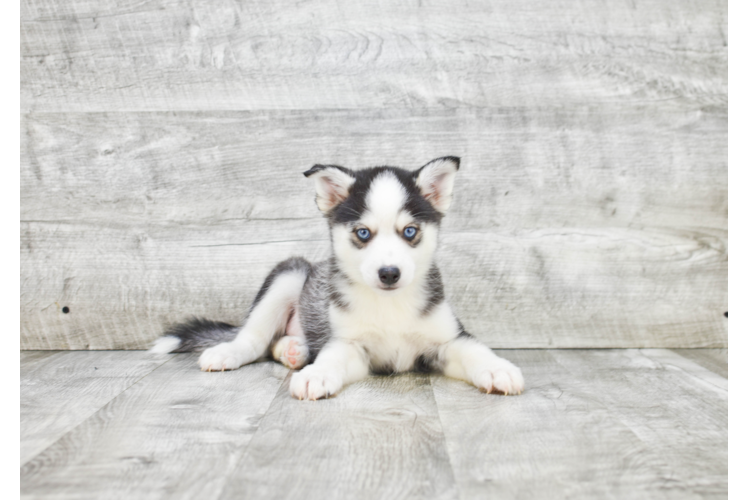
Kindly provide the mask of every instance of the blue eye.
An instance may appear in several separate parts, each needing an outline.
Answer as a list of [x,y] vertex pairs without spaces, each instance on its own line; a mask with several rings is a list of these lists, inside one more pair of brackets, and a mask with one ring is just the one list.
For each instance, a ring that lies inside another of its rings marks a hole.
[[370,237],[370,232],[368,229],[362,228],[358,229],[356,233],[358,237],[361,241],[365,241],[369,239]]
[[404,237],[409,240],[414,238],[417,233],[417,228],[413,227],[406,227],[404,231],[403,232]]

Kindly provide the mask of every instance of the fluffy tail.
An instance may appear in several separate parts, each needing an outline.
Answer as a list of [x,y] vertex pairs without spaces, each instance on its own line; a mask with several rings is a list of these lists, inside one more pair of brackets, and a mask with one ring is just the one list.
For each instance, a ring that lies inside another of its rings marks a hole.
[[198,318],[193,318],[184,323],[172,325],[148,352],[156,354],[163,354],[173,352],[199,352],[216,345],[233,340],[241,328],[225,323]]

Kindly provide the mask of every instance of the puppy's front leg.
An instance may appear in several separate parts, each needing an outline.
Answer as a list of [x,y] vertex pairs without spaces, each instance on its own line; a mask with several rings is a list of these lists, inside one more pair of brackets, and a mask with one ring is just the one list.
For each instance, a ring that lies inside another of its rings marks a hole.
[[497,356],[486,346],[471,336],[461,336],[441,346],[439,353],[443,367],[444,374],[450,377],[464,380],[489,393],[496,392],[508,395],[521,393],[524,389],[524,380],[520,369],[507,360]]
[[293,374],[290,384],[290,389],[292,396],[301,399],[315,400],[336,394],[345,385],[362,379],[368,375],[369,371],[368,359],[362,347],[354,343],[340,340],[332,340],[321,350],[314,363]]

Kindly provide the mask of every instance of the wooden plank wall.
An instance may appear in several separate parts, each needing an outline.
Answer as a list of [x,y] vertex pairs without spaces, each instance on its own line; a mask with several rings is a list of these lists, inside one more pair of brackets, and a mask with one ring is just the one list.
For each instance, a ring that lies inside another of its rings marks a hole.
[[21,6],[21,346],[25,349],[138,349],[147,347],[166,324],[192,314],[236,322],[274,262],[296,253],[317,260],[328,252],[326,226],[313,204],[312,186],[300,173],[318,161],[357,167],[385,164],[414,168],[439,155],[462,156],[454,206],[443,225],[439,258],[453,306],[469,329],[494,347],[727,347],[727,2],[723,0],[626,2],[529,0],[308,2],[26,0]]

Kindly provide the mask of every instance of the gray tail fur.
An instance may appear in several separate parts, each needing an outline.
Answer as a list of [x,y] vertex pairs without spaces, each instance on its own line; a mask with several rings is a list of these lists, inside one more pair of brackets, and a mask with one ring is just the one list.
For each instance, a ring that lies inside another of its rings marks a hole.
[[199,352],[224,342],[232,341],[237,335],[240,328],[226,323],[194,317],[185,322],[171,326],[149,351],[153,353],[162,354],[172,352]]

